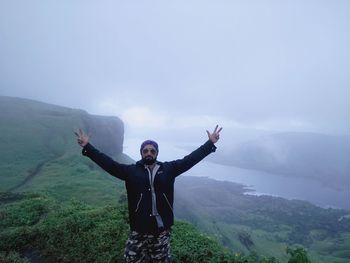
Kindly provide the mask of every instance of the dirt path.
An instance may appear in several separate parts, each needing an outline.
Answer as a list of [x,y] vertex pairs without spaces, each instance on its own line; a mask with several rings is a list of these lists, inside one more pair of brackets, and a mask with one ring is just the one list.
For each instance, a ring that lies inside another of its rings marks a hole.
[[36,175],[40,173],[41,170],[45,163],[46,163],[50,160],[47,160],[37,165],[33,171],[21,182],[15,186],[7,190],[8,191],[10,192],[15,191],[26,184],[33,179]]
[[[15,191],[25,185],[29,182],[41,172],[43,166],[47,163],[63,156],[65,152],[65,151],[60,152],[62,153],[57,153],[55,154],[56,156],[50,159],[43,161],[37,165],[34,169],[23,181],[7,190],[8,191]],[[46,127],[48,131],[47,134],[46,138],[44,140],[45,144],[44,145],[48,150],[48,152],[55,153],[55,150],[51,144],[46,142],[49,142],[54,138],[57,136],[61,136],[59,134],[55,134],[55,130],[53,129],[49,126],[45,124],[40,124],[45,127]],[[66,138],[63,138],[64,144],[68,144]]]

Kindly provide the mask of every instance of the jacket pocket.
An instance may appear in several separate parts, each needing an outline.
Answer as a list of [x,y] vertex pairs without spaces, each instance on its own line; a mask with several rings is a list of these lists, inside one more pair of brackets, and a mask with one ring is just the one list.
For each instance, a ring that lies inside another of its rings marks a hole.
[[138,201],[136,206],[135,213],[139,210],[139,206],[142,200],[143,194],[142,192],[140,195],[140,197]]
[[165,193],[163,193],[164,199],[165,197],[166,202],[174,215],[173,209]]

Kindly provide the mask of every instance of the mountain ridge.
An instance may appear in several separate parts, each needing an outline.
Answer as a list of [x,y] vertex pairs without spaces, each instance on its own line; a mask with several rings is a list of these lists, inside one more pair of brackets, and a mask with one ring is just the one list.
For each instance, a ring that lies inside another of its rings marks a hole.
[[285,132],[283,133],[277,133],[262,136],[256,139],[241,143],[228,151],[218,153],[219,157],[215,158],[215,162],[236,167],[255,170],[283,176],[302,177],[319,180],[329,186],[343,189],[350,186],[350,163],[347,158],[350,156],[350,136],[336,136],[317,133],[299,132]]

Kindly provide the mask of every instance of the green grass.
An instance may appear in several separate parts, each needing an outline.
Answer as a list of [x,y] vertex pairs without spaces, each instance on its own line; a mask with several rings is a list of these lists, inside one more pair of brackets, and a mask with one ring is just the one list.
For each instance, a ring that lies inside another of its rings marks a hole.
[[73,154],[72,156],[62,157],[58,160],[51,162],[49,162],[43,166],[39,174],[24,186],[18,189],[20,191],[29,191],[44,192],[62,201],[74,198],[84,201],[92,205],[112,204],[116,202],[124,189],[123,183],[107,174],[94,165],[92,167],[86,163],[87,159]]
[[[61,202],[44,195],[33,193],[0,193],[0,216],[2,220],[0,224],[0,258],[1,262],[30,262],[34,256],[42,262],[122,262],[125,242],[129,231],[127,209],[125,205],[107,206],[97,208],[76,200]],[[277,258],[262,256],[254,252],[247,254],[240,252],[235,253],[224,247],[214,238],[202,233],[192,225],[182,221],[176,221],[172,231],[171,241],[173,262],[178,263],[266,263],[278,263]]]
[[[42,192],[50,195],[62,201],[76,198],[94,205],[111,204],[116,201],[124,190],[123,183],[108,175],[86,158],[81,155],[81,147],[77,145],[73,131],[80,127],[87,130],[94,129],[95,122],[103,117],[90,116],[86,112],[28,100],[4,97],[0,97],[0,191],[13,191],[17,192],[30,191]],[[120,152],[113,157],[118,161],[128,163],[132,162],[131,158]],[[122,126],[121,121],[105,119],[115,128],[114,132],[119,133],[118,125]],[[97,128],[109,130],[109,123]],[[109,140],[116,140],[115,135],[111,134]]]
[[[0,215],[2,219],[0,225],[0,256],[1,262],[28,262],[34,253],[43,261],[48,260],[52,262],[122,262],[125,242],[129,231],[127,209],[125,205],[107,206],[97,208],[75,200],[62,203],[43,195],[30,193],[22,194],[0,193]],[[246,263],[271,262],[258,260],[253,262],[249,257],[241,254],[235,254],[220,245],[215,239],[201,233],[193,226],[184,222],[176,221],[172,233],[171,243],[174,263],[221,262]]]

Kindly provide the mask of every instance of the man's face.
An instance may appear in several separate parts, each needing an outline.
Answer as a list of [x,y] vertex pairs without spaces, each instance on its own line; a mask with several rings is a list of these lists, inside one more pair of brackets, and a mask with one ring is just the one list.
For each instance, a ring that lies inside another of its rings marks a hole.
[[156,160],[157,156],[157,152],[155,147],[152,145],[148,144],[142,149],[141,156],[142,154],[142,159],[145,163],[145,164],[149,165],[153,164]]

